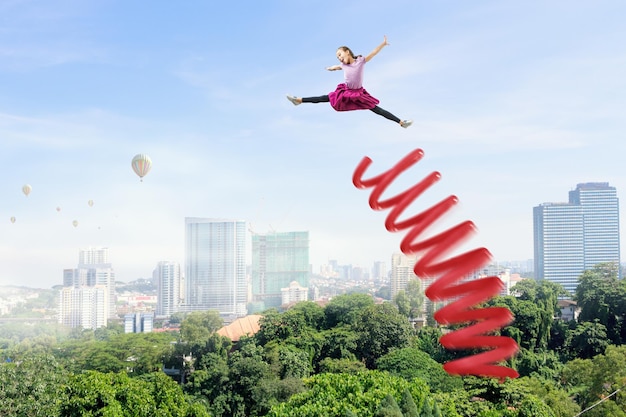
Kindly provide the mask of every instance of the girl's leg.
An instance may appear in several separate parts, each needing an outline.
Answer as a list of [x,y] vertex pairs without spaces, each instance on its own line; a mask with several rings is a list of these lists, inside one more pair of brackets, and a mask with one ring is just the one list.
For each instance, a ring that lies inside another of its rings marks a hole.
[[377,106],[376,106],[370,110],[373,111],[373,112],[384,117],[397,123],[401,123],[401,119],[389,112]]
[[412,120],[402,120],[398,118],[398,117],[387,111],[377,106],[376,106],[370,110],[373,111],[373,112],[386,118],[399,124],[402,128],[407,128],[413,124]]
[[324,96],[310,97],[305,97],[301,98],[301,102],[306,103],[316,103],[329,102],[329,96],[327,95],[322,95]]

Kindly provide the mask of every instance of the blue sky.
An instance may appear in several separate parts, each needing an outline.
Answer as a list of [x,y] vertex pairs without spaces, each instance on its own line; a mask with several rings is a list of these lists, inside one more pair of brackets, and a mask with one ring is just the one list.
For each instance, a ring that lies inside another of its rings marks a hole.
[[[385,212],[372,212],[367,203],[369,191],[355,189],[350,180],[357,163],[366,155],[373,158],[372,175],[387,169],[416,147],[425,150],[425,159],[395,183],[390,192],[403,190],[436,169],[443,179],[416,202],[409,214],[419,212],[445,196],[456,194],[462,203],[436,227],[447,228],[469,218],[480,228],[468,247],[486,246],[498,261],[532,259],[532,207],[544,202],[567,201],[567,192],[581,182],[602,181],[617,187],[619,197],[625,191],[626,75],[626,2],[614,1],[375,1],[156,2],[0,0],[0,174],[0,283],[48,287],[62,282],[62,269],[75,267],[81,246],[107,246],[119,281],[150,276],[158,260],[184,261],[184,217],[242,218],[255,232],[309,230],[311,241],[311,261],[316,269],[329,259],[369,267],[374,260],[388,261],[404,236],[384,230]],[[323,70],[336,63],[335,52],[340,44],[366,55],[387,36],[391,44],[366,65],[364,85],[385,109],[416,122],[406,130],[368,111],[337,113],[327,104],[292,106],[284,94],[325,95],[342,80],[342,73]],[[129,163],[137,152],[150,155],[154,167],[141,183]],[[25,182],[34,188],[27,198],[20,191]]]

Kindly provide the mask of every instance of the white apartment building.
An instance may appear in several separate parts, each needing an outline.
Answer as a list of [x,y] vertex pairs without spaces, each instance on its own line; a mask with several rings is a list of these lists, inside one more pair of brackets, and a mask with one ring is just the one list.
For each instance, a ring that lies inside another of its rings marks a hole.
[[281,288],[281,293],[282,305],[304,301],[308,301],[308,288],[301,286],[297,281],[292,281],[287,288]]
[[181,268],[179,263],[168,261],[160,261],[153,272],[153,279],[157,284],[157,302],[156,315],[165,317],[177,312],[181,303]]
[[106,326],[109,315],[109,292],[107,286],[97,285],[90,287],[85,286],[77,288],[73,287],[64,287],[60,293],[59,316],[59,323],[73,328],[94,329],[101,327]]

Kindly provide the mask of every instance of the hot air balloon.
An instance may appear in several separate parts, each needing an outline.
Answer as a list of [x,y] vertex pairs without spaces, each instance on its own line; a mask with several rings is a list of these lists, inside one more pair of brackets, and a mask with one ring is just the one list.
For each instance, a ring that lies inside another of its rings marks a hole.
[[56,211],[59,212],[61,211],[61,207],[56,207]]
[[75,228],[76,227],[78,226],[78,222],[77,220],[73,220],[72,224]]
[[32,188],[29,184],[25,184],[22,188],[22,192],[27,196],[29,195],[32,189]]
[[135,173],[140,177],[141,181],[145,175],[147,175],[151,168],[152,163],[150,157],[144,154],[136,154],[132,160],[131,166]]
[[92,206],[93,208],[94,202],[93,200],[89,200],[88,203],[88,204],[91,208]]
[[15,217],[11,217],[10,219],[11,223],[15,223],[16,219]]

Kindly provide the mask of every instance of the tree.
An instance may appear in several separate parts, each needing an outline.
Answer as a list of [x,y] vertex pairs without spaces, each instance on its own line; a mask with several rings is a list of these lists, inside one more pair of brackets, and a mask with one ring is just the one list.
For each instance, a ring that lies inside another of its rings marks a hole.
[[260,328],[255,337],[259,344],[264,345],[272,341],[284,341],[292,337],[298,337],[308,328],[315,329],[306,323],[311,322],[317,325],[322,319],[316,318],[313,310],[308,307],[287,310],[285,313],[280,313],[274,309],[268,310],[259,322]]
[[320,306],[314,302],[310,301],[304,301],[296,304],[289,310],[295,314],[299,314],[303,317],[305,325],[314,329],[320,330],[324,323],[325,315],[324,308]]
[[538,309],[538,322],[536,340],[536,348],[543,351],[548,348],[551,333],[551,329],[554,323],[554,318],[561,314],[558,305],[558,301],[559,297],[570,297],[571,295],[564,289],[562,285],[546,280],[537,281],[532,279],[527,279],[519,282],[511,289],[511,294],[516,294],[518,299],[524,301],[529,301],[535,304]]
[[626,385],[626,346],[612,346],[607,347],[605,354],[600,354],[590,359],[575,359],[567,363],[562,373],[561,380],[564,387],[570,394],[575,396],[580,407],[584,409],[613,394],[610,398],[585,413],[585,417],[616,416],[626,416],[626,393],[623,392]]
[[292,396],[285,402],[274,405],[268,413],[268,417],[345,417],[348,410],[360,417],[373,417],[380,404],[387,395],[391,395],[396,402],[407,388],[417,404],[422,404],[429,390],[423,381],[415,380],[410,382],[385,372],[375,371],[367,371],[356,374],[333,374],[327,373],[315,375],[305,380],[307,390]]
[[218,311],[210,310],[208,311],[195,311],[188,314],[182,321],[180,325],[180,333],[182,340],[190,344],[194,344],[203,345],[210,336],[212,334],[223,326],[223,322]]
[[618,280],[618,273],[616,264],[610,263],[597,264],[593,269],[586,271],[580,276],[575,298],[578,306],[581,310],[578,318],[578,322],[590,322],[597,321],[606,327],[608,337],[612,344],[618,345],[626,342],[625,336],[626,318],[625,304],[626,294],[626,285]]
[[424,301],[424,297],[423,292],[421,288],[421,283],[419,279],[413,279],[408,281],[405,291],[409,300],[410,310],[409,314],[409,318],[413,319],[419,316],[422,310]]
[[568,355],[570,359],[576,358],[587,359],[603,353],[609,344],[607,337],[607,331],[605,326],[597,321],[592,322],[584,322],[578,325],[570,334],[570,339],[566,341]]
[[173,313],[172,313],[169,319],[169,323],[172,324],[178,324],[182,323],[182,322],[187,314],[188,313],[182,312],[175,312]]
[[94,330],[94,336],[95,340],[102,341],[106,341],[120,334],[124,333],[124,329],[122,324],[111,322],[107,326],[101,327]]
[[363,310],[374,305],[374,301],[370,295],[356,293],[358,294],[352,294],[340,295],[334,298],[328,303],[324,309],[325,315],[325,325],[327,329],[335,327],[341,324],[356,325]]
[[577,322],[573,320],[569,321],[555,320],[551,328],[551,333],[549,343],[547,349],[553,352],[565,361],[568,356],[567,354],[566,341],[571,338],[570,334],[573,329],[577,326]]
[[264,359],[270,366],[274,375],[282,379],[290,377],[300,378],[307,377],[312,371],[311,363],[308,353],[290,344],[274,342],[264,345]]
[[388,393],[383,399],[379,405],[374,417],[403,417],[403,414],[399,406],[393,396]]
[[409,298],[404,290],[400,290],[393,299],[394,303],[398,309],[399,313],[404,316],[409,317],[411,311],[410,302]]
[[68,365],[73,372],[79,372],[83,370],[96,370],[104,373],[113,372],[127,371],[137,375],[161,370],[164,357],[168,356],[173,350],[171,343],[173,336],[165,333],[132,333],[128,334],[118,334],[105,341],[92,341],[87,344],[71,342],[55,352],[63,363]]
[[541,332],[542,318],[549,314],[552,321],[552,310],[548,313],[542,310],[539,304],[535,301],[519,299],[512,296],[503,296],[494,298],[487,303],[488,306],[504,306],[508,308],[516,319],[512,323],[502,329],[501,334],[507,336],[512,337],[522,347],[530,350],[535,351],[539,344],[538,339]]
[[443,334],[440,328],[438,327],[425,326],[418,330],[417,338],[413,340],[414,346],[427,354],[438,363],[444,363],[454,358],[455,356],[453,352],[446,349],[442,346],[439,340]]
[[304,385],[302,379],[290,377],[284,379],[268,378],[260,380],[256,385],[253,391],[254,407],[251,415],[264,416],[270,411],[271,407],[287,400],[293,395],[304,391]]
[[198,398],[204,397],[212,404],[216,402],[217,398],[224,393],[224,388],[229,382],[229,371],[227,359],[216,353],[211,352],[203,356],[203,361],[200,367],[192,372],[187,378],[186,386],[184,386],[185,392]]
[[59,402],[64,399],[63,384],[68,374],[51,355],[44,354],[40,355],[29,353],[21,357],[12,357],[4,363],[0,363],[0,416],[54,417],[59,415]]
[[180,343],[176,344],[175,350],[169,358],[168,364],[182,364],[186,374],[194,370],[206,370],[216,362],[216,357],[220,357],[221,361],[226,362],[228,358],[228,354],[232,347],[232,342],[228,337],[213,333],[209,337],[204,343],[204,345],[194,344],[190,346],[186,343]]
[[461,378],[457,376],[451,376],[444,371],[443,366],[435,361],[426,353],[416,348],[407,347],[407,348],[394,349],[376,361],[376,368],[400,376],[409,381],[415,378],[419,378],[425,381],[433,391],[449,391],[453,389],[459,389],[463,387],[463,382]]
[[211,417],[205,408],[196,405],[192,406],[187,400],[181,389],[173,380],[162,373],[156,373],[138,378],[131,378],[125,373],[102,373],[95,371],[88,371],[70,377],[65,388],[66,395],[60,405],[61,415],[66,416],[116,416],[151,417],[156,415],[166,417],[184,416],[189,417]]
[[404,417],[420,417],[417,406],[409,390],[405,389],[402,394],[399,405]]
[[377,359],[388,352],[393,348],[401,348],[407,346],[413,330],[406,318],[398,313],[397,309],[388,303],[382,303],[362,310],[358,322],[354,327],[359,335],[358,340],[358,352],[360,356],[365,362],[368,367],[373,367],[376,360]]
[[263,348],[255,343],[254,338],[244,339],[243,344],[240,349],[234,352],[230,355],[228,363],[229,371],[228,384],[223,388],[229,399],[229,404],[232,415],[237,415],[237,413],[245,413],[242,415],[250,415],[253,411],[256,415],[256,409],[259,398],[255,393],[256,386],[263,380],[268,379],[278,379],[271,371],[270,365],[263,360]]
[[518,417],[556,417],[553,411],[543,402],[538,398],[533,395],[529,395],[524,398],[518,408]]
[[521,348],[516,357],[516,368],[520,375],[521,376],[530,376],[532,375],[539,376],[546,379],[553,380],[557,379],[562,367],[559,356],[553,351],[549,350],[541,352],[534,352],[525,348]]
[[524,387],[527,392],[543,400],[544,403],[549,406],[556,417],[570,417],[579,413],[581,409],[564,389],[557,384],[557,378],[551,380],[525,377],[516,379],[515,383]]
[[391,300],[391,289],[389,285],[383,285],[376,291],[374,295],[385,300]]
[[357,359],[355,354],[357,350],[359,334],[346,326],[338,327],[323,331],[321,334],[323,338],[323,343],[320,351],[319,360],[322,360],[327,358],[334,359]]
[[353,374],[361,372],[366,370],[366,366],[362,362],[355,359],[342,359],[324,358],[319,364],[319,373],[340,373]]
[[394,299],[394,303],[398,306],[399,313],[411,319],[419,316],[422,310],[424,298],[419,279],[413,279],[408,281],[406,288],[403,290],[399,291]]
[[434,417],[433,414],[433,410],[430,401],[426,400],[428,401],[425,401],[421,412],[419,417]]

